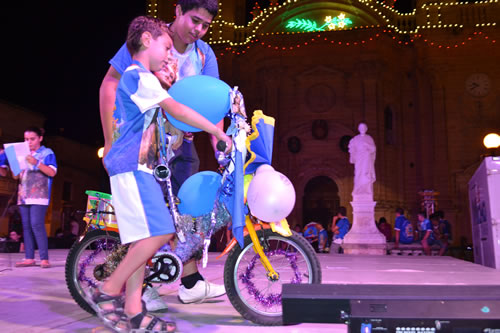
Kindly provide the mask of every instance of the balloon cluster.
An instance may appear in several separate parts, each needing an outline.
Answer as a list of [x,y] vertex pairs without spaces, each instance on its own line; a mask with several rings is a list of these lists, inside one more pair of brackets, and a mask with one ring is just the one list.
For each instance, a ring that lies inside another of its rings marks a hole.
[[255,175],[248,185],[247,198],[248,206],[252,214],[259,219],[266,222],[275,222],[280,221],[288,216],[292,210],[295,204],[296,196],[294,188],[292,183],[286,176],[279,172],[275,171],[273,167],[267,164],[262,164],[256,171]]

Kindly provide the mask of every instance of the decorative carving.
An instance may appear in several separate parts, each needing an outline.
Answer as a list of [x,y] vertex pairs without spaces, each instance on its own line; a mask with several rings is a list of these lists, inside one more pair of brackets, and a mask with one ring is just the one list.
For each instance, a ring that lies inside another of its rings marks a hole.
[[323,113],[328,111],[331,107],[335,105],[336,101],[335,93],[333,89],[329,86],[323,83],[319,83],[311,86],[305,90],[305,98],[306,104],[313,113]]
[[376,151],[376,147],[373,139],[370,135],[366,134],[367,126],[365,123],[360,123],[358,127],[360,134],[356,135],[349,143],[350,163],[354,165],[354,182],[353,197],[362,195],[368,197],[373,201],[373,184],[376,180],[374,163],[375,165]]

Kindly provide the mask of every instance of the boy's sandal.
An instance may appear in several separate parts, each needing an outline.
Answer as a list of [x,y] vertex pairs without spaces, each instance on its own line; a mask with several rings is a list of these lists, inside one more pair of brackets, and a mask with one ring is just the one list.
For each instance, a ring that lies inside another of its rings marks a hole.
[[[102,292],[97,288],[90,288],[89,293],[86,298],[88,302],[104,324],[115,332],[128,332],[130,328],[128,318],[124,312],[124,303],[122,295],[114,296],[108,295]],[[109,308],[105,307],[110,304]]]
[[[147,309],[143,306],[142,312],[130,318],[130,333],[166,333],[175,332],[177,328],[175,322],[171,321],[166,321],[159,318],[151,314],[147,313]],[[149,322],[143,323],[145,318],[151,319]]]

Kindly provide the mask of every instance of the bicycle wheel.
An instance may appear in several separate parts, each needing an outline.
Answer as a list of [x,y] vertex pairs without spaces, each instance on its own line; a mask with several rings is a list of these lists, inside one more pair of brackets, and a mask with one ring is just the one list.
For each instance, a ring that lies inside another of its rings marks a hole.
[[321,283],[321,269],[319,261],[311,245],[300,235],[295,232],[289,237],[285,237],[268,229],[257,231],[260,240],[266,239],[268,244],[264,248],[266,254],[274,269],[279,275],[279,280],[271,281],[267,276],[267,272],[260,262],[258,254],[254,251],[250,236],[245,236],[245,245],[243,249],[238,246],[234,247],[229,254],[224,269],[224,282],[228,298],[237,311],[246,319],[261,325],[282,325],[282,284],[287,283],[307,283],[311,284]]
[[109,256],[113,251],[117,250],[120,243],[119,233],[113,232],[109,232],[102,230],[92,230],[79,242],[75,242],[69,251],[65,266],[65,277],[67,286],[72,297],[80,307],[91,314],[96,314],[85,299],[86,291],[91,287],[95,287],[98,281],[103,281],[110,275],[106,273],[106,268],[105,263],[109,263]]

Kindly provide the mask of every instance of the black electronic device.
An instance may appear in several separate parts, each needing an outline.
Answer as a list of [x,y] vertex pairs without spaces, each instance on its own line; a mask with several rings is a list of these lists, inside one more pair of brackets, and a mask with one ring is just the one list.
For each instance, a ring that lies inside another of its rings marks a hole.
[[346,323],[350,332],[453,332],[462,333],[477,332],[500,333],[500,285],[390,285],[286,284],[282,286],[283,324],[292,324],[305,322],[326,323]]

